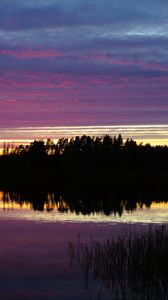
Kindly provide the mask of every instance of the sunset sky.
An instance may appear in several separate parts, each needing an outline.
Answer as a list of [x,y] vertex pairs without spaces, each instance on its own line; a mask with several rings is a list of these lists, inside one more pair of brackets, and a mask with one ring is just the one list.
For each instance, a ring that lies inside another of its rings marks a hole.
[[[162,0],[114,0],[0,0],[0,7],[0,139],[12,137],[3,135],[2,128],[70,126],[134,125],[164,125],[168,125],[168,0]],[[168,131],[163,135],[166,140]]]

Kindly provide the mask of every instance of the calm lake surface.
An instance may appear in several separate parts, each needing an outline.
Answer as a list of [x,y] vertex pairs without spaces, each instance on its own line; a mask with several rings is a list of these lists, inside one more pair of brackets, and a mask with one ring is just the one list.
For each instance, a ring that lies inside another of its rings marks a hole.
[[147,230],[150,224],[156,224],[153,226],[160,226],[160,224],[167,224],[168,218],[168,206],[167,199],[161,200],[156,198],[152,200],[138,201],[128,200],[115,201],[111,204],[102,201],[96,202],[92,205],[84,199],[79,199],[74,201],[54,192],[45,192],[41,193],[35,192],[28,193],[0,191],[0,236],[1,240],[0,255],[0,299],[6,300],[21,299],[45,300],[56,299],[97,299],[101,289],[101,299],[117,299],[113,292],[102,286],[101,282],[94,280],[90,277],[90,283],[86,287],[84,274],[76,260],[71,265],[71,260],[68,254],[68,243],[70,242],[77,246],[79,238],[87,244],[89,244],[91,239],[99,240],[103,242],[108,238],[117,236],[127,228],[138,232]]

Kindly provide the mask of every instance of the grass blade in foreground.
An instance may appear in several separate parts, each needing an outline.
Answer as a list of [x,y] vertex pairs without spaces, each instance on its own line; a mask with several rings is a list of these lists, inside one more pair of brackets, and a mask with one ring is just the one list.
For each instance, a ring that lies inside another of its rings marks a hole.
[[90,245],[85,244],[79,240],[77,248],[71,243],[69,243],[69,252],[72,262],[76,259],[84,271],[85,279],[85,286],[88,287],[90,279],[101,281],[101,289],[98,293],[98,297],[102,296],[103,300],[103,288],[110,289],[114,299],[168,299],[168,228],[165,226],[160,226],[156,228],[152,227],[146,232],[135,233],[137,232],[124,231],[117,239],[111,238],[102,243],[98,241],[91,241]]

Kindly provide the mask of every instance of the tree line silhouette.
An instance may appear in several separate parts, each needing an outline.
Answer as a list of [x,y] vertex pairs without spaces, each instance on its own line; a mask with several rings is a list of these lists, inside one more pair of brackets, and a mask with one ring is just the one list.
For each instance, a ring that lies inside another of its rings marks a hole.
[[106,135],[103,137],[92,137],[84,135],[80,137],[78,136],[70,139],[64,138],[59,139],[56,144],[50,138],[45,142],[42,140],[36,140],[29,145],[12,146],[11,150],[8,146],[4,145],[3,153],[0,157],[0,164],[1,172],[0,179],[2,183],[4,179],[9,181],[30,182],[34,182],[38,183],[39,179],[47,184],[62,180],[79,181],[80,179],[91,180],[105,180],[109,179],[115,181],[126,180],[125,184],[132,182],[136,179],[143,181],[155,178],[159,178],[163,181],[167,181],[168,169],[168,146],[155,146],[139,144],[132,139],[123,140],[122,136],[119,133],[118,137]]

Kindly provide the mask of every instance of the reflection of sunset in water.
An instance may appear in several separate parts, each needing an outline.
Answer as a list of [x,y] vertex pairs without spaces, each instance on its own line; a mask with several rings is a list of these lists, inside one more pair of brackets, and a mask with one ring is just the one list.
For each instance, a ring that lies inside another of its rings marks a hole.
[[95,207],[94,211],[94,202],[93,204],[92,211],[86,210],[80,210],[80,204],[83,205],[83,202],[81,200],[74,205],[77,205],[73,207],[73,203],[67,203],[63,197],[57,195],[57,200],[54,198],[56,197],[54,193],[46,193],[46,198],[44,199],[39,197],[37,201],[34,195],[33,202],[31,198],[22,199],[19,193],[6,192],[0,191],[0,217],[6,217],[22,219],[38,220],[50,222],[60,221],[81,222],[92,222],[103,223],[108,222],[116,223],[114,222],[143,223],[167,223],[168,219],[168,203],[162,201],[162,202],[153,201],[150,205],[147,205],[141,201],[135,203],[135,207],[131,209],[127,207],[129,201],[123,201],[119,202],[117,207],[122,208],[121,214],[115,210],[110,210],[109,213],[105,214],[104,211]]
[[160,203],[152,202],[151,207],[149,208],[156,209],[168,209],[168,203],[164,202],[158,202]]
[[[27,201],[28,202],[25,202],[20,199],[19,198],[17,193],[17,199],[13,199],[15,198],[15,193],[12,193],[12,197],[13,196],[11,199],[11,194],[10,192],[6,192],[0,191],[0,209],[13,210],[19,210],[17,209],[26,210],[33,210],[33,206],[31,202]],[[54,193],[48,193],[47,197],[47,201],[44,203],[43,207],[44,211],[50,211],[54,210],[57,211],[64,212],[69,210],[69,207],[62,197],[60,197],[60,201],[54,202]]]

